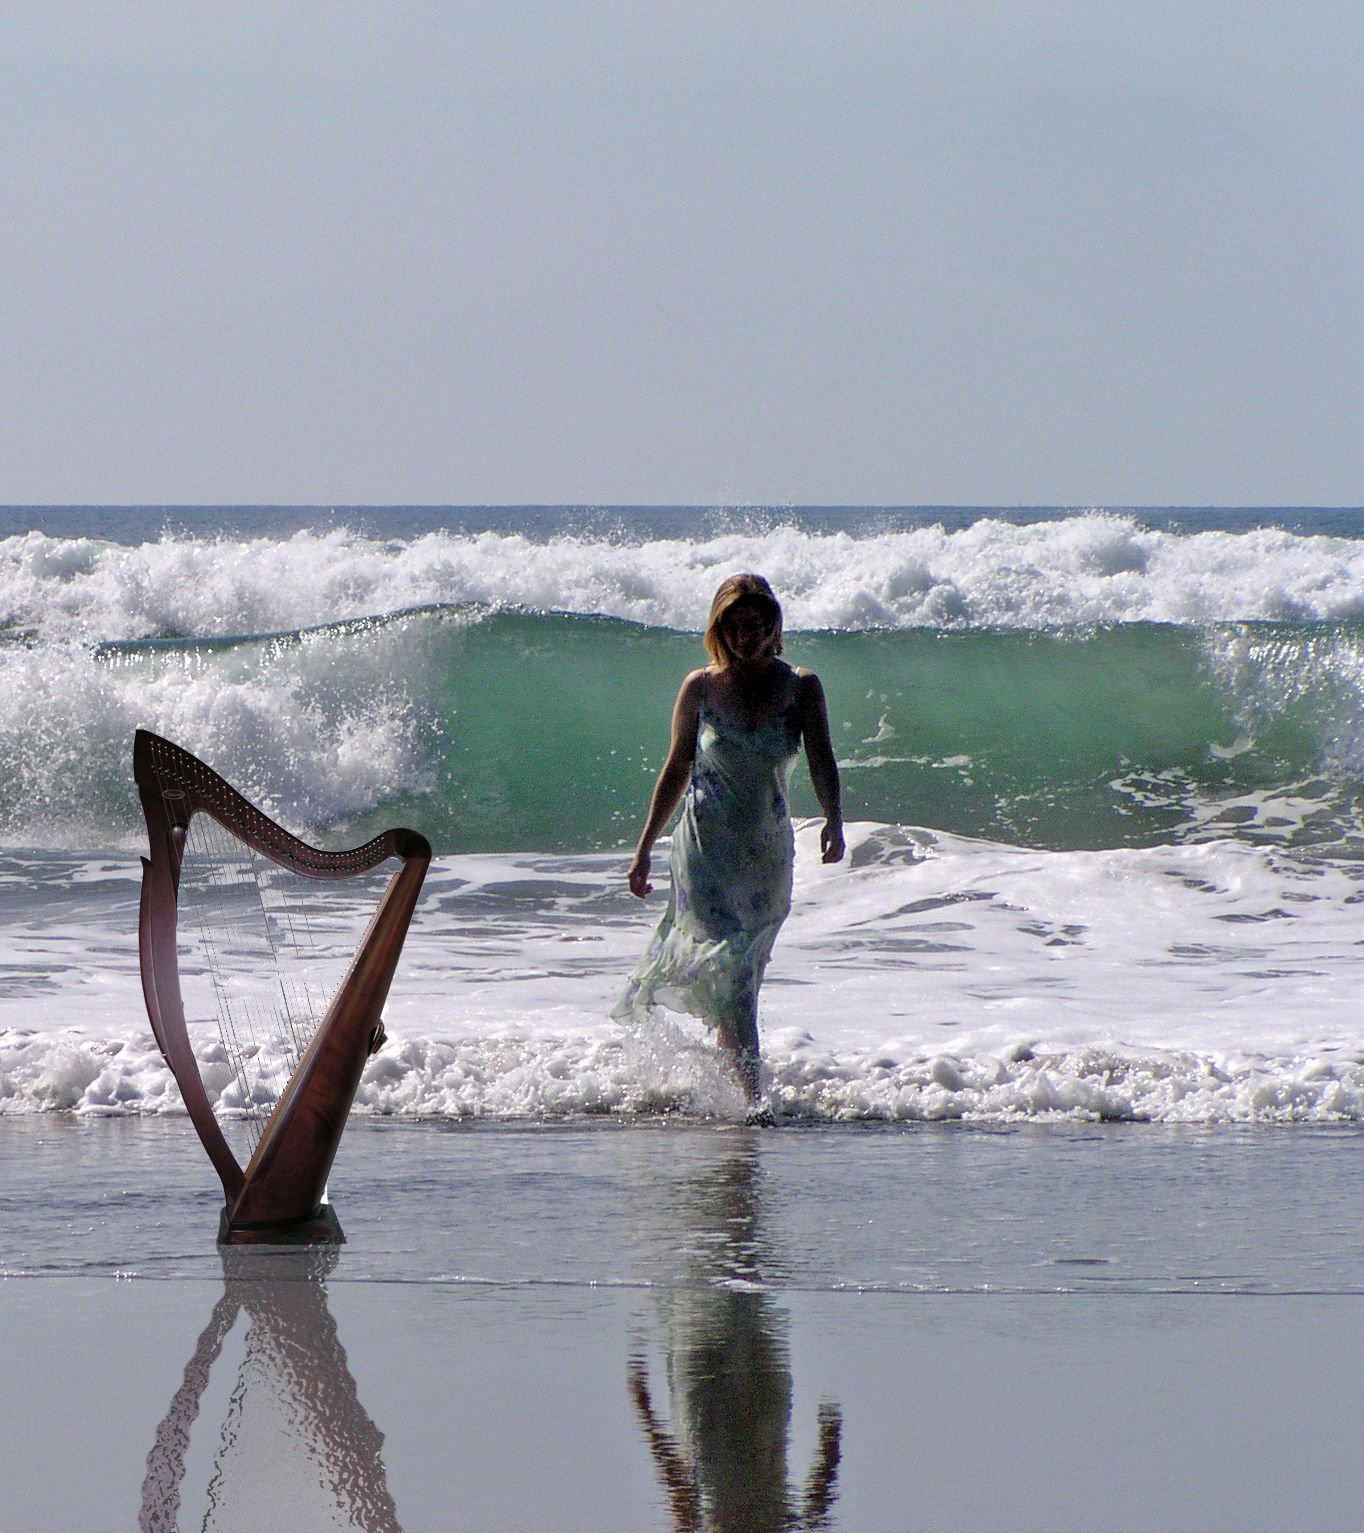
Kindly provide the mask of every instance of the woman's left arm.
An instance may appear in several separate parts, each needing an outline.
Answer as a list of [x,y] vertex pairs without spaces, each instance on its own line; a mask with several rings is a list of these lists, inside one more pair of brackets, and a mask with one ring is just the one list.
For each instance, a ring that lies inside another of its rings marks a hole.
[[821,683],[815,673],[807,672],[801,678],[801,728],[811,780],[827,821],[821,833],[822,860],[826,863],[839,862],[844,854],[840,781],[831,741],[825,697]]

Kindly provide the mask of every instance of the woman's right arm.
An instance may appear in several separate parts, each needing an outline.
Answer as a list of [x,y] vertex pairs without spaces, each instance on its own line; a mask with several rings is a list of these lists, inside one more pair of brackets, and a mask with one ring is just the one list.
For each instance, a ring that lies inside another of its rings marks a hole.
[[655,785],[645,826],[641,834],[627,877],[630,892],[641,899],[653,891],[648,881],[652,848],[677,807],[690,779],[694,759],[700,707],[704,684],[704,671],[696,670],[684,680],[673,709],[671,742],[668,756]]

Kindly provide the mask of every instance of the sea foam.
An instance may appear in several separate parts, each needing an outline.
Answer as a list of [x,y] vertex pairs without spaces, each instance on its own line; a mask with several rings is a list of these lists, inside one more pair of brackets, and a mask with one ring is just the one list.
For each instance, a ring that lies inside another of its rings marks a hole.
[[[825,867],[818,860],[817,824],[799,829],[796,904],[775,955],[763,998],[764,1053],[772,1103],[793,1121],[1004,1121],[1054,1117],[1175,1122],[1342,1122],[1364,1117],[1364,1061],[1354,1012],[1361,960],[1351,936],[1362,891],[1357,873],[1239,844],[1048,854],[890,826],[851,826],[848,864]],[[579,1114],[740,1116],[743,1106],[700,1024],[664,1013],[643,1029],[619,1029],[606,1014],[657,913],[626,895],[620,858],[448,857],[434,867],[386,1015],[391,1042],[365,1068],[357,1110],[408,1117],[523,1118]],[[3,960],[15,983],[0,1001],[0,1112],[175,1113],[179,1095],[149,1036],[130,954],[136,919],[136,882],[115,863],[49,865],[11,859]],[[237,1099],[212,1025],[193,1028],[209,1091],[231,1117]]]

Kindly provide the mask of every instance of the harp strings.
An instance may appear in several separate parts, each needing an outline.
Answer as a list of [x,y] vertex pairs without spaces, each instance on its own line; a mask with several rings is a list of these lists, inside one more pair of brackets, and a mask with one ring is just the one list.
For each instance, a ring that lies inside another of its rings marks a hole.
[[305,903],[288,888],[294,879],[240,841],[207,813],[199,812],[190,821],[181,869],[180,907],[194,927],[222,1047],[234,1079],[245,1132],[252,1154],[271,1111],[300,1061],[324,1013],[328,996],[317,975],[322,956]]
[[[252,1153],[260,1137],[264,1107],[278,1096],[279,1084],[270,1079],[270,1046],[289,1052],[290,1034],[272,1001],[271,983],[277,955],[260,920],[254,869],[245,849],[207,814],[198,814],[191,823],[182,878],[182,905],[193,912],[215,1005],[220,1040],[236,1081],[238,1103]],[[296,1061],[286,1058],[289,1072]]]
[[290,883],[302,883],[257,854],[252,848],[247,849],[255,877],[262,919],[271,947],[287,1032],[291,1074],[298,1064],[326,1010],[329,993],[317,980],[323,972],[323,959],[305,903],[289,894]]
[[234,882],[211,843],[210,821],[200,814],[191,823],[183,851],[180,879],[180,908],[194,920],[198,935],[200,952],[213,998],[220,1039],[237,1083],[240,1099],[245,1106],[251,1102],[251,1090],[246,1071],[246,1053],[239,1035],[239,1026],[251,1042],[253,1031],[245,1007],[233,1007],[223,981],[224,965],[218,955],[219,939],[226,946],[233,941],[233,924],[227,891]]

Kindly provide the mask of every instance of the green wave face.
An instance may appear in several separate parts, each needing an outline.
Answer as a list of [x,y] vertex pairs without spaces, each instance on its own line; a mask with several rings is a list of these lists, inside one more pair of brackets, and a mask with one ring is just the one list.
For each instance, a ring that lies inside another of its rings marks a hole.
[[[683,675],[706,660],[697,635],[605,618],[464,607],[424,609],[301,632],[208,640],[133,641],[99,648],[0,649],[0,837],[8,844],[46,844],[56,834],[92,847],[135,842],[141,834],[127,769],[127,743],[139,725],[184,742],[282,822],[338,845],[398,822],[426,831],[439,851],[580,851],[633,844],[667,748],[671,705]],[[1352,851],[1364,845],[1364,624],[1130,625],[1088,630],[893,630],[790,633],[786,657],[823,678],[849,818],[916,825],[1043,848],[1095,848],[1224,835]],[[791,783],[795,813],[818,812],[803,764]]]
[[[1358,746],[1364,739],[1364,632],[1339,626],[1246,625],[1208,631],[1157,625],[1132,625],[1086,632],[912,630],[789,634],[786,658],[817,671],[824,680],[848,817],[907,823],[1055,849],[1154,844],[1174,836],[1226,834],[1339,845],[1359,832]],[[427,830],[442,850],[581,849],[633,843],[667,747],[671,703],[683,674],[705,659],[696,636],[601,619],[504,612],[444,636],[429,699],[436,757],[433,789],[351,822],[357,833],[400,811]],[[802,764],[793,780],[793,812],[818,813]]]

